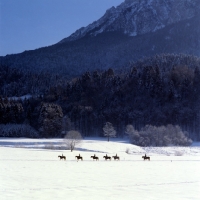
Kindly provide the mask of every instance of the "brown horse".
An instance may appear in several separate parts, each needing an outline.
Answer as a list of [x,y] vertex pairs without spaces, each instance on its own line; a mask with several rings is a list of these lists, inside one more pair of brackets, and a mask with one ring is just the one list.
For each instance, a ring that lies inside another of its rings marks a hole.
[[93,162],[95,159],[96,161],[99,160],[99,157],[98,157],[94,154],[95,155],[90,157],[93,158]]
[[115,156],[111,156],[115,159],[113,160],[120,160],[120,158],[121,157],[117,156],[117,153]]
[[80,160],[83,160],[83,158],[84,157],[80,156],[80,154],[77,156],[74,157],[78,160],[76,161]]
[[102,157],[106,159],[104,160],[111,160],[111,157],[110,156],[106,156],[108,155],[106,154],[107,155]]
[[61,157],[60,155],[58,156],[60,159],[61,161],[62,159],[66,160],[66,155],[65,157],[62,153]]
[[146,155],[141,157],[145,160],[149,160],[150,162],[150,157],[149,156],[145,156],[147,155],[145,154]]

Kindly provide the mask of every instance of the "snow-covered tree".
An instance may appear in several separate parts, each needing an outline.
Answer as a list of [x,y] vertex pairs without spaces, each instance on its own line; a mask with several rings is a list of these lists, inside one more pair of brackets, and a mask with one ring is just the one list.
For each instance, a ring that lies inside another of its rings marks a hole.
[[38,132],[32,127],[30,125],[26,124],[0,124],[0,137],[21,137],[34,138],[38,138],[39,136]]
[[71,151],[72,152],[76,146],[80,144],[82,141],[82,137],[80,133],[81,132],[79,132],[75,130],[71,130],[70,132],[69,130],[64,139],[64,143],[66,144],[67,149],[70,149]]
[[107,121],[103,128],[104,134],[104,136],[106,136],[108,140],[109,143],[110,137],[115,137],[116,135],[116,131],[113,126],[112,123],[108,122]]
[[134,129],[133,125],[127,125],[126,128],[126,134],[130,135],[129,136],[130,142],[132,143],[136,143],[139,139],[139,135],[138,131]]
[[191,145],[192,141],[188,136],[188,134],[186,131],[182,131],[179,125],[172,125],[170,124],[166,126],[160,126],[158,127],[150,125],[147,125],[144,127],[139,131],[135,130],[132,126],[133,125],[127,125],[126,130],[126,131],[129,135],[131,143],[136,145],[143,146],[163,146],[176,145],[187,146]]

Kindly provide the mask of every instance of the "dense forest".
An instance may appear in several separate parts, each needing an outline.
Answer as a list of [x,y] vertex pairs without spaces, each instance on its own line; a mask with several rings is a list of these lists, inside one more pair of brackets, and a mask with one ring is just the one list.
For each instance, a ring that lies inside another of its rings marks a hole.
[[[115,72],[112,68],[102,71],[87,71],[79,77],[68,80],[64,76],[45,72],[35,73],[20,69],[14,69],[7,66],[0,66],[0,92],[1,96],[0,101],[0,136],[17,136],[12,131],[8,131],[11,127],[20,129],[19,125],[24,128],[30,130],[20,136],[33,137],[62,137],[63,132],[67,130],[74,129],[79,130],[84,137],[89,136],[103,136],[103,125],[107,122],[111,122],[115,128],[118,137],[124,137],[126,133],[126,125],[132,125],[135,130],[141,131],[144,127],[148,125],[160,127],[160,126],[177,125],[183,130],[188,132],[190,138],[194,140],[200,140],[200,59],[196,57],[187,55],[181,55],[163,54],[141,60],[135,63],[131,63],[123,70]],[[29,98],[15,98],[29,94]]]

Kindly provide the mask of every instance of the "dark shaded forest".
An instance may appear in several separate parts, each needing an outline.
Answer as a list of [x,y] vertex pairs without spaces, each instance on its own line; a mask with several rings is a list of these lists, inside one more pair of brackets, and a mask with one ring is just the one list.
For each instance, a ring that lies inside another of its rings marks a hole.
[[[45,72],[35,73],[23,70],[12,69],[7,66],[0,66],[0,124],[1,136],[15,136],[12,134],[7,134],[5,125],[14,124],[25,124],[32,127],[34,134],[29,137],[62,137],[62,133],[67,130],[74,129],[79,130],[84,137],[89,136],[103,136],[103,125],[107,122],[111,122],[115,128],[118,137],[124,137],[126,126],[130,124],[139,131],[147,125],[158,126],[166,126],[169,124],[180,126],[182,130],[187,131],[193,140],[200,140],[200,106],[199,102],[200,98],[200,59],[196,57],[187,55],[166,55],[162,54],[133,63],[132,63],[124,70],[116,72],[112,68],[102,71],[89,71],[71,80],[67,80],[64,76]],[[31,98],[10,98],[16,96],[20,97],[27,94],[31,95]]]

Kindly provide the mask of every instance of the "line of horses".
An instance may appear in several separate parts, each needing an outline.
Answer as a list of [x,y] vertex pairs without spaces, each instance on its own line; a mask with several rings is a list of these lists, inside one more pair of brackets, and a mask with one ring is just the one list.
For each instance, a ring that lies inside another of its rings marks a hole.
[[[112,156],[108,156],[107,154],[104,156],[102,157],[106,160],[105,161],[109,160],[111,161],[112,157],[114,160],[118,160],[119,162],[120,158],[116,153],[116,155],[111,157]],[[78,162],[79,160],[83,161],[83,157],[79,154],[78,156],[75,156],[75,158]],[[94,161],[99,161],[99,157],[97,157],[95,154],[89,158],[92,158],[93,160]],[[150,157],[145,154],[146,155],[141,157],[145,160],[143,161],[148,160],[150,161]],[[60,160],[64,159],[62,160],[66,160],[66,155],[65,157],[63,154],[58,156],[60,159]]]
[[[83,157],[79,154],[78,156],[75,156],[75,159],[78,161],[79,160],[83,161]],[[89,158],[92,158],[94,162],[95,159],[95,161],[99,161],[99,157],[97,157],[94,153],[94,155]],[[106,160],[111,160],[111,157],[106,154],[106,155],[102,157]],[[66,155],[65,157],[63,154],[58,156],[60,159],[60,160],[64,159],[62,160],[66,160]],[[117,153],[115,156],[111,156],[115,159],[113,160],[120,160],[120,158],[121,157],[117,156]]]

